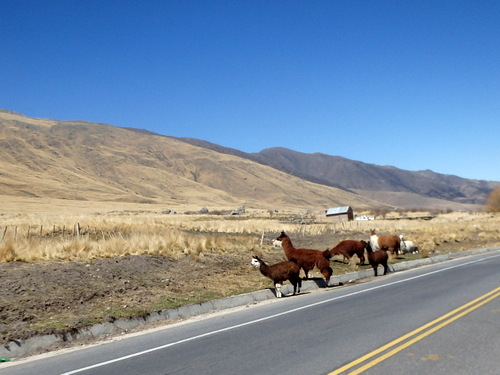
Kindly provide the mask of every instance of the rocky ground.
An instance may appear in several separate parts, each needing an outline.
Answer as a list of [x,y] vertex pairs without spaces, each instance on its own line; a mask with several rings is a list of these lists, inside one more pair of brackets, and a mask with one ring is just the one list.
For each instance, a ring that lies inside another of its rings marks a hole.
[[[2,285],[2,297],[0,301],[0,343],[5,344],[12,340],[21,340],[34,335],[58,332],[71,332],[100,321],[112,321],[119,318],[137,316],[167,308],[272,287],[272,283],[249,265],[253,252],[245,254],[239,253],[209,254],[196,258],[173,259],[168,257],[141,255],[73,262],[53,260],[34,262],[12,262],[0,264],[0,281]],[[301,237],[295,245],[325,250],[336,241],[330,236],[316,236],[310,237]],[[440,246],[439,252],[457,251],[465,247],[471,249],[490,246],[494,244],[476,241],[469,243],[448,243]],[[259,252],[269,263],[283,260],[283,252],[281,248],[269,249]],[[338,260],[332,260],[335,275],[353,270]]]

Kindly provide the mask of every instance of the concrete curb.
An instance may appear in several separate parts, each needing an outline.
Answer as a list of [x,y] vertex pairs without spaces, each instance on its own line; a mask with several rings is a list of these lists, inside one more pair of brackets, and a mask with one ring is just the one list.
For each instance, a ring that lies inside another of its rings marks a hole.
[[[65,342],[74,342],[85,339],[95,339],[103,336],[117,334],[150,323],[167,320],[176,320],[219,311],[230,308],[242,306],[270,299],[275,297],[273,291],[267,289],[253,292],[181,307],[159,311],[140,318],[121,319],[107,323],[102,323],[73,332],[37,336],[21,341],[14,340],[0,348],[0,358],[14,358],[47,349],[53,344]],[[392,271],[399,271],[472,255],[494,251],[499,251],[500,247],[487,248],[447,254],[426,258],[389,265]],[[373,276],[373,269],[367,269],[331,277],[330,285],[343,284]],[[315,290],[324,287],[324,283],[313,281],[304,281],[300,292]],[[293,293],[293,287],[288,283],[282,287],[283,294],[287,295]]]

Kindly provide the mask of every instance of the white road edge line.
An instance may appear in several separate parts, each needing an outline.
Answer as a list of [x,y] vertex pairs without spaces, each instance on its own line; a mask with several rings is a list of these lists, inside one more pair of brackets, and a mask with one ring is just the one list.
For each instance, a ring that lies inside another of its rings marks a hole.
[[[264,321],[272,319],[323,304],[355,295],[360,294],[398,284],[427,276],[460,267],[486,260],[488,258],[481,258],[475,260],[433,271],[423,274],[377,286],[324,300],[276,314],[239,324],[205,333],[167,344],[131,354],[78,369],[60,374],[63,375],[72,375],[125,360],[174,346],[220,333],[229,331],[246,326],[255,324]],[[500,256],[500,254],[487,257],[490,258]]]

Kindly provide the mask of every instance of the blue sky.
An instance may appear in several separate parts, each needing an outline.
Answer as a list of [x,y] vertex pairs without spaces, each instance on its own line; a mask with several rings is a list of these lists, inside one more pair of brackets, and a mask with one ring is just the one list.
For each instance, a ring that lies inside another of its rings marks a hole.
[[142,1],[72,0],[50,1],[0,0],[0,108],[16,111],[28,116],[61,120],[83,120],[144,129],[170,136],[196,138],[248,152],[257,152],[268,147],[283,147],[306,153],[318,152],[380,165],[389,165],[408,170],[431,170],[460,177],[500,181],[500,1],[381,0],[277,1],[266,0],[214,1]]

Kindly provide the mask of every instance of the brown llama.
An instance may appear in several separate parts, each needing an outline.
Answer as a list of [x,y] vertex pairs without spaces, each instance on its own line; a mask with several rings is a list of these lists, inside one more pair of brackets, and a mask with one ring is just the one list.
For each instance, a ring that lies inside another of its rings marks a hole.
[[378,276],[377,272],[378,266],[379,264],[383,266],[384,268],[384,275],[386,275],[388,271],[388,255],[386,251],[385,250],[381,250],[373,251],[373,250],[369,242],[366,245],[367,254],[368,256],[368,260],[374,271],[374,276]]
[[257,256],[253,256],[251,263],[255,268],[259,269],[262,274],[274,281],[276,296],[278,298],[282,297],[281,287],[284,281],[289,280],[294,287],[293,294],[300,293],[300,289],[302,285],[302,282],[299,275],[300,269],[295,259],[274,264],[275,265],[268,265]]
[[317,267],[325,278],[326,286],[328,286],[333,272],[332,268],[330,266],[330,257],[329,250],[322,251],[311,249],[296,249],[293,245],[289,237],[287,236],[283,230],[277,240],[281,242],[286,256],[289,260],[293,258],[297,260],[299,267],[303,269],[307,280],[309,277],[309,271]]
[[395,235],[379,236],[376,234],[375,230],[371,230],[370,236],[370,240],[371,246],[374,251],[379,250],[386,250],[392,252],[390,253],[397,256],[399,254],[401,238]]
[[362,266],[365,262],[365,258],[364,254],[366,245],[366,242],[362,240],[361,241],[349,240],[345,240],[340,242],[336,246],[332,248],[329,252],[331,256],[338,255],[343,255],[344,259],[348,259],[350,265],[350,260],[353,255],[356,254],[360,260]]

